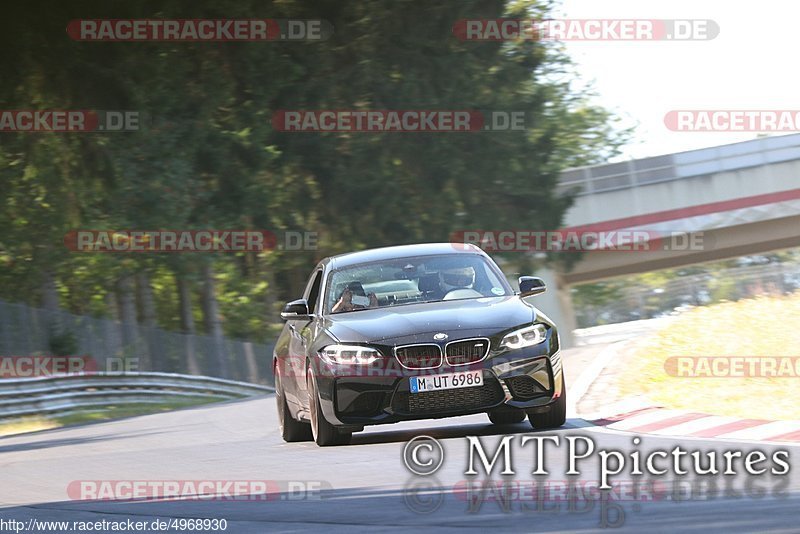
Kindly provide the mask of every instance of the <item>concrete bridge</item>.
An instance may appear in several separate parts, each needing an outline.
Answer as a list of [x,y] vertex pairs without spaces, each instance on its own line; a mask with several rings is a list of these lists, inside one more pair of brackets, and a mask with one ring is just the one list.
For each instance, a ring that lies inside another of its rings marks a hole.
[[562,193],[577,191],[575,203],[567,213],[563,226],[568,230],[602,232],[625,230],[638,230],[660,235],[694,236],[694,246],[676,247],[660,244],[651,249],[627,252],[598,250],[583,253],[581,260],[568,271],[560,272],[546,270],[541,274],[552,290],[536,299],[537,304],[563,327],[562,341],[567,347],[573,343],[569,334],[575,324],[569,293],[569,286],[615,277],[796,247],[800,247],[800,134],[768,137],[727,145],[636,160],[568,170],[561,175],[559,189]]

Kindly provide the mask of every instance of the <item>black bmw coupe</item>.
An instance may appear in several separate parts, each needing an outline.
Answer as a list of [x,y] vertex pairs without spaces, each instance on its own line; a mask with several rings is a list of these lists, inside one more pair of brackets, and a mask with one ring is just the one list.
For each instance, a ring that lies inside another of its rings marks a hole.
[[546,291],[541,278],[523,276],[519,280],[520,291],[515,293],[494,261],[480,249],[472,245],[444,243],[389,247],[334,256],[321,261],[312,272],[302,298],[288,303],[281,314],[286,323],[274,349],[273,367],[281,435],[287,442],[313,440],[320,446],[348,444],[353,434],[366,426],[418,419],[441,418],[485,412],[494,424],[520,423],[526,415],[534,428],[555,428],[566,423],[566,393],[556,325],[525,299]]

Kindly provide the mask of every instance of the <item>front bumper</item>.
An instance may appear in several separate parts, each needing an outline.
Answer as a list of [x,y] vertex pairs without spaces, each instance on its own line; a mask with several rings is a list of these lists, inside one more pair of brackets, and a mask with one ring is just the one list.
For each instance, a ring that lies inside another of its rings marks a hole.
[[[553,344],[545,343],[541,346],[490,355],[480,363],[458,366],[444,365],[434,370],[421,371],[396,368],[391,372],[355,372],[347,366],[319,363],[322,367],[317,375],[320,406],[327,420],[335,425],[358,426],[374,425],[421,419],[443,418],[485,412],[503,405],[525,409],[544,407],[556,401],[562,394],[562,370],[557,341]],[[483,386],[414,393],[410,393],[410,376],[430,376],[469,370],[483,372]]]

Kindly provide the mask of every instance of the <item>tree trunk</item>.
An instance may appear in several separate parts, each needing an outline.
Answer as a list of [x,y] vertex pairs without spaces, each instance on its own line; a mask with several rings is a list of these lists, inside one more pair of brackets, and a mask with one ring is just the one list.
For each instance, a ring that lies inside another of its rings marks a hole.
[[264,301],[266,312],[265,322],[269,324],[280,322],[280,315],[277,306],[277,284],[275,279],[274,272],[271,267],[264,262],[260,262],[258,271],[262,279],[266,281],[267,285],[264,296]]
[[109,320],[105,323],[103,351],[101,357],[106,361],[115,356],[120,350],[121,344],[120,331],[117,324],[119,317],[118,301],[116,292],[113,288],[105,294],[105,302],[109,316]]
[[137,332],[138,328],[134,292],[133,276],[129,275],[125,275],[117,281],[117,296],[119,317],[121,322],[123,353],[124,359],[133,358],[138,358],[138,368],[142,371],[147,371],[149,370],[141,359],[141,351],[138,342],[138,337]]
[[158,333],[156,330],[157,324],[153,292],[148,275],[144,272],[139,272],[136,277],[137,285],[137,297],[140,309],[140,323],[144,328],[139,329],[144,336],[145,342],[144,351],[142,355],[145,361],[141,363],[149,370],[156,371],[165,371],[163,358],[158,354],[160,352],[156,337]]
[[217,375],[223,378],[229,378],[229,369],[226,352],[224,346],[224,340],[221,320],[219,315],[218,302],[216,296],[214,274],[211,264],[205,263],[202,270],[203,276],[203,302],[204,322],[205,330],[212,338],[212,353],[217,364]]
[[41,289],[42,307],[46,310],[47,326],[51,335],[59,335],[63,332],[59,314],[60,309],[59,302],[59,297],[55,280],[51,271],[47,270],[43,274]]
[[198,375],[202,374],[197,358],[194,345],[196,332],[192,308],[191,283],[189,279],[181,273],[176,273],[176,282],[178,287],[179,299],[179,312],[182,332],[184,333],[185,357],[185,367],[187,372],[192,375]]

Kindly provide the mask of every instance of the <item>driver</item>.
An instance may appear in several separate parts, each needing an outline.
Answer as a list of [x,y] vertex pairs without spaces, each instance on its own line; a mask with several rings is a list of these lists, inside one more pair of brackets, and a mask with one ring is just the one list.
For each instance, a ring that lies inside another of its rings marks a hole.
[[449,292],[458,289],[469,289],[473,288],[475,280],[475,271],[473,267],[458,268],[443,270],[439,272],[439,284],[440,288],[445,295]]
[[[340,298],[336,303],[331,310],[331,313],[335,313],[352,311],[356,309],[363,309],[366,307],[359,304],[352,303],[353,293],[350,288],[346,288],[343,292]],[[369,301],[368,308],[378,308],[378,299],[374,292],[368,295]]]

